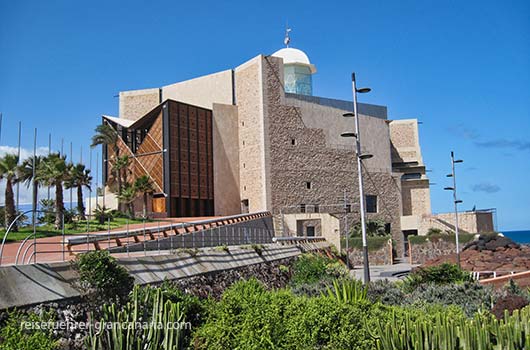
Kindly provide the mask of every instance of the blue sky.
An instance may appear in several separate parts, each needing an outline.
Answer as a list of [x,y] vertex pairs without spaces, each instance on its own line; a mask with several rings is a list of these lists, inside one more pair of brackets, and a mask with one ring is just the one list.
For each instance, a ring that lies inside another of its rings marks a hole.
[[416,118],[421,119],[420,134],[424,160],[430,170],[432,207],[435,212],[451,211],[451,195],[442,188],[450,183],[445,176],[450,170],[450,150],[466,161],[457,168],[462,209],[497,207],[500,230],[530,229],[530,1],[346,1],[342,2],[274,1],[261,2],[241,1],[14,1],[0,0],[0,109],[4,117],[0,146],[16,146],[16,130],[19,119],[23,124],[23,147],[31,150],[33,128],[39,128],[39,146],[47,146],[48,133],[52,133],[53,149],[58,149],[63,137],[66,151],[73,142],[74,160],[78,160],[81,146],[87,160],[91,132],[102,114],[118,114],[118,91],[160,86],[233,67],[260,53],[269,54],[281,48],[286,20],[292,28],[292,46],[304,50],[318,69],[313,81],[315,95],[345,99],[351,99],[349,73],[356,70],[359,84],[371,86],[373,93],[362,96],[362,102],[388,105],[390,118]]

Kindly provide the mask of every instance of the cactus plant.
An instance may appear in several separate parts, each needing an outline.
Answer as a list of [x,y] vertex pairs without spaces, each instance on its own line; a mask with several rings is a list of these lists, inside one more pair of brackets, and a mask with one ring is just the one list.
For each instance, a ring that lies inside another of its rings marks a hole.
[[394,310],[389,320],[377,322],[375,329],[366,328],[376,342],[376,348],[380,350],[407,350],[412,349],[421,350],[425,349],[438,350],[501,350],[530,349],[530,307],[514,311],[511,316],[506,311],[504,319],[498,320],[491,314],[478,313],[471,319],[464,317],[455,317],[443,312],[438,312],[433,315],[421,315],[415,319],[411,318],[411,313],[407,311],[398,316]]
[[[148,289],[143,298],[139,292],[140,287],[136,286],[133,290],[131,299],[121,310],[117,310],[116,304],[104,305],[98,328],[92,325],[86,338],[85,343],[88,349],[97,350],[103,349],[108,350],[154,350],[158,349],[169,350],[178,350],[182,345],[182,326],[185,325],[183,314],[179,303],[174,303],[165,299],[160,288]],[[142,305],[152,305],[151,310],[143,310]]]

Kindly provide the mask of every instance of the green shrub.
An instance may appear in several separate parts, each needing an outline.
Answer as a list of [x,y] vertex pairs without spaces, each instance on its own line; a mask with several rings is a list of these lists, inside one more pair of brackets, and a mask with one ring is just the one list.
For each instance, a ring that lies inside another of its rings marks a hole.
[[491,310],[492,294],[491,289],[484,287],[476,281],[467,281],[463,283],[454,283],[441,285],[432,283],[420,285],[404,300],[407,303],[418,306],[429,304],[436,304],[448,306],[452,305],[460,307],[464,311],[467,316],[471,317],[480,310]]
[[379,280],[370,282],[367,295],[370,301],[374,303],[376,302],[380,302],[387,305],[401,305],[405,299],[405,295],[401,288],[395,283],[390,281],[386,280]]
[[442,284],[457,283],[469,281],[473,281],[472,276],[467,272],[461,269],[457,265],[446,263],[440,265],[422,268],[418,268],[403,280],[403,287],[405,292],[412,292],[419,286],[427,283]]
[[[451,243],[455,243],[455,236],[454,231],[450,233],[428,233],[425,236],[415,235],[408,236],[408,240],[410,244],[424,244],[428,242],[437,242],[441,240]],[[466,233],[459,233],[459,243],[464,244],[468,243],[474,240],[475,236],[474,234]]]
[[438,235],[442,234],[442,230],[438,228],[434,228],[432,227],[430,228],[429,228],[427,232],[427,236]]
[[128,274],[127,270],[118,264],[114,258],[110,255],[108,251],[100,250],[78,255],[74,263],[74,268],[78,271],[79,275],[81,288],[88,294],[94,293],[98,298],[108,301],[116,299],[114,298],[122,299],[128,295],[132,288],[135,280]]
[[[366,220],[366,233],[368,237],[376,237],[387,236],[391,233],[386,231],[386,226],[384,221],[380,219],[376,219],[372,220]],[[362,237],[362,230],[361,223],[359,222],[355,224],[352,229],[350,237]]]
[[[29,329],[25,325],[28,321],[35,325],[43,323],[49,324],[54,322],[52,315],[45,312],[40,315],[33,313],[25,313],[15,310],[7,314],[7,319],[2,327],[0,331],[0,350],[51,350],[57,348],[57,341],[54,339],[52,327],[40,327],[47,329]],[[32,327],[37,328],[37,326]]]
[[321,255],[310,253],[300,255],[293,264],[292,269],[292,274],[291,283],[295,285],[307,283],[314,283],[324,279],[331,279],[344,276],[348,273],[345,267],[340,262]]
[[373,344],[364,325],[366,319],[370,318],[371,308],[367,302],[353,303],[337,303],[335,299],[322,296],[313,298],[297,297],[287,290],[267,291],[261,283],[253,279],[248,281],[236,283],[225,292],[220,302],[212,305],[207,322],[195,332],[194,349],[253,349],[257,350],[274,349],[371,349]]
[[[388,243],[388,242],[391,238],[391,236],[383,236],[381,237],[367,237],[367,246],[369,251],[375,251],[380,249],[389,244]],[[362,242],[362,238],[356,237],[352,238],[350,238],[348,244],[349,244],[349,248],[359,249],[360,250],[363,246]],[[343,246],[345,246],[344,243]]]

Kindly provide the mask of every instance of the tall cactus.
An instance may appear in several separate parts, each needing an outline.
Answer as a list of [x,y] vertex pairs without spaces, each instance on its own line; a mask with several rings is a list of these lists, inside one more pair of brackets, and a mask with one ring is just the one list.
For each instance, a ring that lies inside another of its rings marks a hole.
[[383,322],[377,322],[374,330],[367,327],[376,344],[376,348],[380,350],[496,350],[511,350],[530,349],[530,306],[517,311],[510,315],[506,312],[503,320],[498,320],[492,315],[476,314],[474,318],[456,317],[443,312],[438,312],[433,315],[422,315],[413,320],[409,311],[398,316],[394,310],[390,319]]
[[[102,315],[98,329],[91,328],[85,340],[87,348],[93,350],[177,350],[182,346],[183,333],[181,328],[185,323],[180,304],[165,300],[160,288],[146,289],[143,298],[137,285],[133,290],[131,300],[118,312],[116,304],[107,305],[103,306]],[[144,305],[152,305],[151,310],[144,310]]]

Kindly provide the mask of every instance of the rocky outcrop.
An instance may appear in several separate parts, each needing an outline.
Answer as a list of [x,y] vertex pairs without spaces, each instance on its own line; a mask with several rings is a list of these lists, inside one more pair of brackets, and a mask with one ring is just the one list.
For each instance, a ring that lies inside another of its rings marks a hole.
[[[520,272],[530,270],[530,247],[518,244],[506,237],[500,236],[495,236],[486,235],[478,237],[479,239],[469,243],[463,250],[460,255],[461,265],[463,269],[470,271],[494,271],[499,273],[506,272]],[[453,253],[435,258],[426,262],[423,266],[432,266],[446,262],[457,264],[456,254]]]

